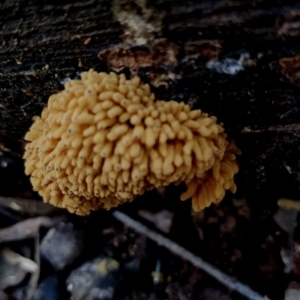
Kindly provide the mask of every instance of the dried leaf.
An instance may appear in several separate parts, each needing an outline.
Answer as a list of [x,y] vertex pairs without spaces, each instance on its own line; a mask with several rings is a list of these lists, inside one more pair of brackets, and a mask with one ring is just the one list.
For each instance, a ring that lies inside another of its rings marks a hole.
[[280,65],[282,69],[282,73],[292,82],[298,84],[300,83],[300,55],[297,55],[297,56],[285,58],[281,58],[279,61],[279,65]]
[[291,200],[291,199],[282,198],[277,201],[279,207],[288,210],[295,210],[299,212],[300,212],[300,201]]
[[300,35],[300,11],[295,10],[286,14],[282,17],[277,18],[275,25],[278,29],[277,33],[281,38],[290,37],[295,37]]
[[296,225],[297,225],[296,221],[297,215],[297,211],[293,210],[287,210],[280,208],[276,214],[274,215],[274,219],[277,224],[288,234],[290,242],[290,245],[292,245],[292,239],[294,230]]

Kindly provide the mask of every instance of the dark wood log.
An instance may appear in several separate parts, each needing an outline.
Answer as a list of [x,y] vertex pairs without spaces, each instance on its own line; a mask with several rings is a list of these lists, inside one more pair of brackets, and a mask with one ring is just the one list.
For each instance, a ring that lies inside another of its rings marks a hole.
[[[40,114],[50,95],[62,89],[65,78],[77,78],[82,71],[92,68],[98,71],[123,71],[129,76],[137,74],[151,84],[158,98],[184,101],[213,115],[223,122],[230,137],[236,140],[243,153],[240,158],[241,170],[238,180],[241,194],[262,186],[273,186],[274,194],[295,197],[299,194],[300,168],[299,126],[300,122],[299,63],[299,59],[300,11],[299,1],[238,0],[230,1],[218,0],[214,1],[134,0],[114,0],[62,1],[12,0],[5,0],[0,3],[0,146],[22,156],[24,142],[22,138],[32,122],[32,116]],[[292,61],[280,59],[295,57]]]

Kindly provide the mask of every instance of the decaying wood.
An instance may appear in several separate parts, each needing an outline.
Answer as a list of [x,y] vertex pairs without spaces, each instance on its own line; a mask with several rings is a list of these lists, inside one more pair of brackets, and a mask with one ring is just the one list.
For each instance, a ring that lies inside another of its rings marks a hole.
[[[26,1],[7,0],[0,3],[0,146],[22,155],[24,143],[23,136],[30,125],[33,116],[39,114],[46,104],[49,95],[62,89],[63,83],[70,78],[76,78],[84,70],[92,68],[98,71],[123,71],[129,76],[139,74],[145,82],[149,82],[158,98],[184,101],[204,111],[217,116],[225,125],[226,130],[243,152],[240,161],[240,192],[267,184],[271,184],[283,177],[290,176],[290,180],[300,179],[300,167],[299,130],[295,126],[290,132],[289,127],[300,122],[300,92],[298,84],[298,68],[290,64],[292,58],[296,59],[299,54],[299,25],[300,5],[298,1],[229,1],[219,0],[215,1],[129,0],[94,0],[67,2],[63,0],[53,6],[50,2],[33,0]],[[244,128],[248,128],[256,134],[244,134]],[[285,128],[285,130],[274,130],[269,128]],[[290,169],[290,175],[286,170],[287,165]]]

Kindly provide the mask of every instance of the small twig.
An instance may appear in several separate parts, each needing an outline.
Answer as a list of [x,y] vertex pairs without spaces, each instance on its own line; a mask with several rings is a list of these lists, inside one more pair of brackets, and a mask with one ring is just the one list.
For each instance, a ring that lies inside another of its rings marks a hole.
[[37,287],[40,274],[40,247],[39,240],[40,242],[39,233],[35,238],[34,256],[34,260],[37,266],[37,267],[36,271],[32,274],[30,279],[29,281],[29,285],[27,291],[26,300],[31,300],[33,297]]
[[0,195],[0,206],[8,207],[9,208],[13,210],[27,215],[34,216],[43,215],[47,215],[56,211],[58,211],[58,209],[51,205],[43,202],[39,200],[27,199],[19,198],[5,197],[1,197]]
[[61,217],[53,218],[51,219],[47,217],[35,217],[37,218],[26,219],[28,220],[21,221],[11,226],[6,228],[0,229],[0,244],[4,242],[18,241],[23,239],[32,238],[36,237],[39,233],[40,227],[43,227],[50,228],[59,222],[63,220],[63,218]]
[[5,247],[1,251],[1,256],[8,262],[12,265],[19,265],[20,269],[21,269],[27,272],[32,273],[36,272],[36,271],[38,267],[36,263],[30,259],[19,254],[10,249]]
[[293,124],[281,125],[277,125],[271,126],[266,129],[252,129],[248,127],[246,127],[240,132],[243,133],[259,133],[271,131],[289,133],[300,133],[300,125],[299,123],[295,123]]
[[[15,157],[22,158],[22,157],[23,156],[18,153],[10,149],[5,147],[1,142],[0,145],[0,153],[5,152],[3,153],[8,153]],[[19,140],[18,143],[21,143]]]
[[229,276],[210,264],[205,261],[201,258],[190,252],[181,246],[177,244],[169,239],[154,231],[150,229],[141,223],[131,218],[125,214],[116,210],[113,215],[116,219],[135,230],[137,232],[144,235],[149,238],[155,241],[158,245],[163,246],[170,251],[184,259],[205,272],[226,286],[228,289],[233,290],[239,293],[245,297],[250,300],[264,300],[265,298],[261,295],[256,292],[246,285]]

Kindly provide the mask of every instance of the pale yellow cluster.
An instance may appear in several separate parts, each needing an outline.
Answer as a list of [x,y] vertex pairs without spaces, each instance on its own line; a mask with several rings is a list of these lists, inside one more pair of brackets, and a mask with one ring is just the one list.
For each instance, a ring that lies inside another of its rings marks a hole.
[[227,146],[224,154],[221,160],[218,158],[216,159],[214,164],[211,169],[206,172],[204,178],[199,178],[195,177],[187,183],[187,191],[180,196],[182,201],[192,198],[192,206],[194,211],[199,211],[207,207],[213,203],[218,203],[224,198],[226,190],[230,190],[233,193],[235,193],[237,188],[233,180],[235,175],[238,171],[238,167],[236,161],[236,154],[240,154],[240,150],[239,150],[232,141]]
[[[26,174],[31,175],[31,181],[34,188],[43,197],[44,201],[82,215],[102,207],[107,209],[132,200],[147,190],[175,183],[186,182],[189,190],[183,195],[183,199],[193,196],[193,209],[198,210],[212,202],[221,201],[227,188],[235,192],[233,177],[238,170],[235,159],[236,147],[228,142],[222,126],[216,123],[216,118],[203,113],[199,110],[191,111],[188,105],[172,101],[155,101],[148,84],[141,83],[138,77],[128,80],[122,75],[99,73],[92,70],[82,73],[82,80],[73,80],[65,84],[65,90],[51,96],[48,103],[41,116],[36,118],[25,138],[28,142],[24,156]],[[211,192],[215,187],[217,192]]]

